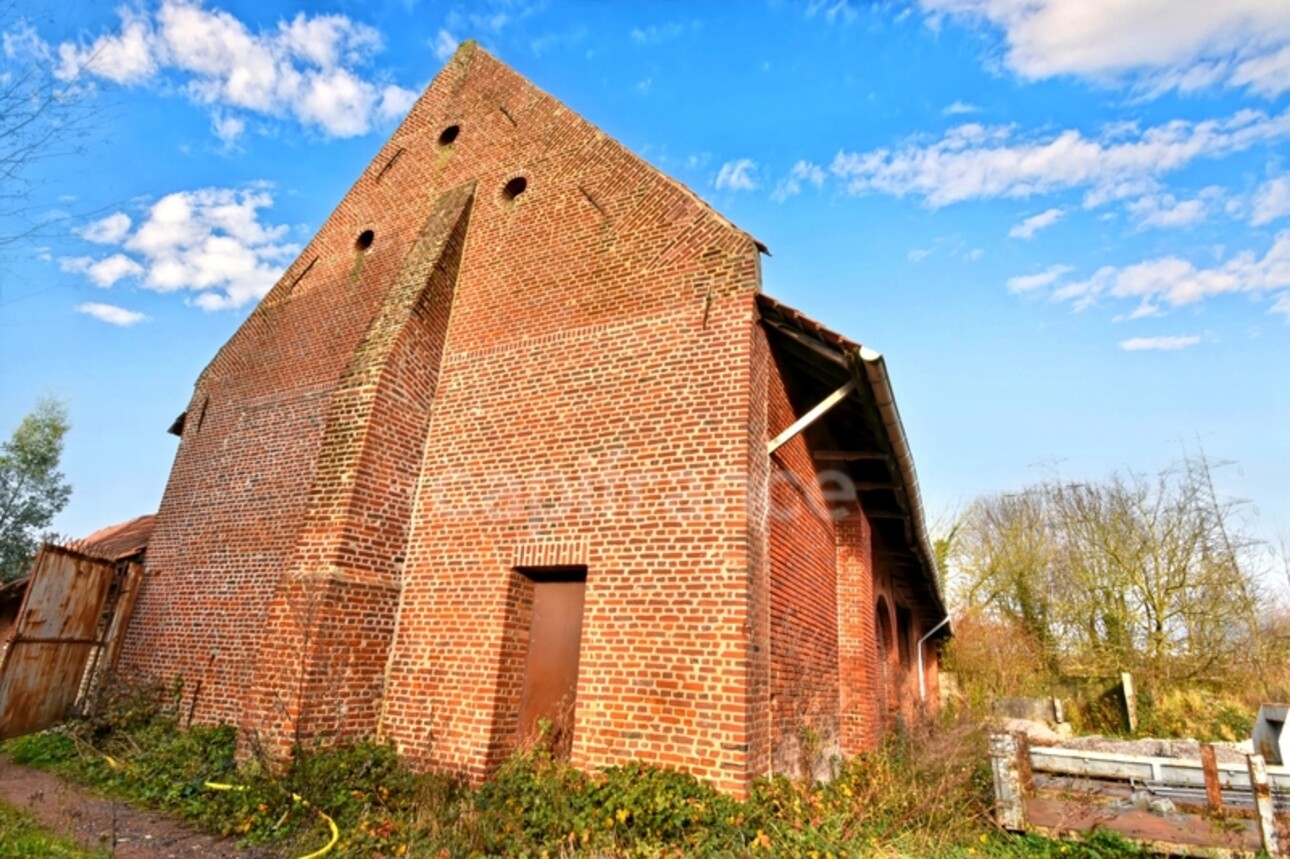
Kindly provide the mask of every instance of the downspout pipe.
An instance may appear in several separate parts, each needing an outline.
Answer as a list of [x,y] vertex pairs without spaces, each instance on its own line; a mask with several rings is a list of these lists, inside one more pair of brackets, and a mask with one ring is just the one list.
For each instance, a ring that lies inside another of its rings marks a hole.
[[949,623],[950,618],[947,614],[943,619],[920,639],[917,644],[918,674],[919,681],[920,701],[926,701],[926,686],[924,670],[924,660],[923,655],[925,642],[943,627]]

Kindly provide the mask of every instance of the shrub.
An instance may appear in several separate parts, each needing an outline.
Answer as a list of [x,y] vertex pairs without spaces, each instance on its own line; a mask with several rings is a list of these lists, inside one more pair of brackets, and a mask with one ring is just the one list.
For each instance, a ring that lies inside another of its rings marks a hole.
[[1175,689],[1156,691],[1145,691],[1139,695],[1139,733],[1147,736],[1167,738],[1191,738],[1207,741],[1219,740],[1233,742],[1248,739],[1251,735],[1256,712],[1246,704],[1230,695],[1199,688]]

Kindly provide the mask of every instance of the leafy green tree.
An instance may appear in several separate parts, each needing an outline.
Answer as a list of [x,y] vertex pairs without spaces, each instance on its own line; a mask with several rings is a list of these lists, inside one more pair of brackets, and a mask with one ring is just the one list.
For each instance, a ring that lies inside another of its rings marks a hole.
[[0,445],[0,581],[8,581],[23,575],[39,545],[40,535],[69,501],[72,488],[58,468],[66,433],[70,429],[66,408],[56,399],[42,398],[31,413],[24,417],[9,440]]

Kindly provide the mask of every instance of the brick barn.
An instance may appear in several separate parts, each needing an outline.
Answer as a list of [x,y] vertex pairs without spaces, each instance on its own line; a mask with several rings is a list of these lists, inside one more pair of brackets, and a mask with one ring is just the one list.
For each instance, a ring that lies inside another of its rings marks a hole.
[[885,726],[937,700],[937,640],[945,614],[922,520],[916,478],[882,358],[760,293],[760,244],[697,198],[470,42],[455,54],[298,258],[201,375],[174,432],[182,437],[147,552],[146,571],[120,668],[158,678],[180,677],[197,721],[235,723],[273,753],[296,743],[373,735],[390,739],[417,766],[484,777],[515,749],[544,731],[556,750],[585,768],[637,759],[684,769],[740,794],[759,773],[805,770],[872,746]]

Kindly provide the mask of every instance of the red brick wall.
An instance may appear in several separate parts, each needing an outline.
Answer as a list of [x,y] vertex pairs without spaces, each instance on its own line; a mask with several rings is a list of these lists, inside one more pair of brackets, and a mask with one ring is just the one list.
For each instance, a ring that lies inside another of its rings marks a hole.
[[[198,721],[237,721],[275,753],[295,740],[381,733],[419,765],[483,776],[514,748],[528,609],[515,569],[579,564],[587,569],[573,762],[588,767],[637,759],[681,767],[739,793],[756,773],[798,762],[803,726],[813,731],[823,754],[848,741],[838,704],[864,694],[852,688],[865,631],[839,621],[836,596],[865,588],[865,528],[851,549],[835,546],[833,522],[818,511],[813,465],[801,439],[768,459],[765,439],[793,419],[781,379],[755,315],[760,260],[755,242],[686,191],[490,57],[467,46],[444,69],[304,252],[199,379],[148,555],[148,575],[122,661],[124,669],[185,679]],[[502,190],[516,176],[527,180],[526,192],[509,200]],[[364,229],[376,234],[369,250],[354,247]],[[461,131],[448,147],[438,137],[450,124]],[[796,485],[772,477],[772,469],[798,477]]]
[[293,741],[369,735],[376,731],[386,658],[398,603],[400,576],[412,514],[412,504],[469,218],[473,189],[465,186],[443,194],[400,270],[333,395],[320,448],[318,470],[289,574],[278,583],[242,722],[248,733],[268,724],[271,751],[285,752]]
[[409,754],[432,765],[482,773],[486,763],[478,738],[505,732],[508,715],[496,709],[509,574],[527,552],[546,550],[547,564],[585,564],[588,570],[573,760],[588,767],[633,757],[685,767],[734,788],[743,783],[746,705],[743,697],[747,574],[743,525],[747,395],[739,365],[746,360],[751,304],[741,296],[714,302],[705,330],[697,301],[673,313],[457,359],[450,349],[429,442],[420,499],[387,695],[385,730]]
[[[211,721],[239,721],[252,683],[270,606],[281,578],[292,568],[315,478],[323,432],[341,376],[370,327],[437,197],[431,167],[406,159],[399,182],[379,172],[398,147],[388,144],[279,282],[203,372],[190,403],[185,430],[160,508],[148,555],[148,575],[121,661],[121,669],[164,678],[183,677],[190,695],[197,695],[195,717]],[[354,240],[364,228],[376,231],[375,243],[360,258]]]
[[[749,376],[758,257],[754,243],[686,191],[483,53],[466,50],[451,62],[279,284],[200,378],[149,556],[149,576],[124,657],[125,666],[157,676],[184,676],[201,720],[240,720],[275,748],[296,737],[367,732],[383,709],[382,731],[424,763],[480,774],[506,750],[506,715],[497,706],[509,577],[518,557],[543,553],[588,564],[588,589],[575,760],[588,766],[633,757],[683,765],[734,790],[746,783],[748,556],[745,473],[758,441],[749,435]],[[348,384],[388,309],[389,295],[441,194],[473,183],[475,189],[448,321],[394,324],[395,343],[354,387]],[[510,202],[501,189],[515,175],[527,178],[527,192]],[[439,132],[454,123],[462,133],[451,147],[438,145]],[[376,235],[366,254],[355,251],[354,240],[366,228]],[[399,612],[394,651],[387,646]]]
[[748,571],[746,585],[748,592],[748,659],[745,671],[745,697],[748,716],[746,752],[749,772],[755,774],[770,773],[774,750],[771,698],[772,692],[771,603],[770,572],[770,492],[771,458],[765,455],[767,440],[771,438],[768,391],[772,370],[771,347],[760,324],[751,328],[750,395],[752,405],[749,412],[748,435],[750,451],[747,485],[747,541]]
[[[799,775],[826,775],[828,759],[839,752],[839,653],[838,600],[834,524],[805,435],[800,433],[773,453],[770,493],[770,609],[772,677],[771,710],[775,771]],[[771,363],[768,394],[769,434],[775,436],[797,419],[779,367]]]
[[837,520],[837,550],[839,637],[840,749],[844,755],[853,755],[873,747],[878,739],[881,720],[881,693],[875,663],[877,648],[874,620],[876,600],[873,575],[872,534],[869,522],[857,506],[849,506],[846,515]]
[[[889,729],[897,719],[912,720],[919,715],[920,706],[917,670],[917,642],[929,629],[921,618],[911,584],[902,579],[889,560],[890,550],[882,541],[877,531],[873,531],[873,561],[874,601],[881,599],[886,611],[892,642],[886,654],[885,677],[881,666],[875,660],[871,675],[878,705],[879,731]],[[924,669],[927,686],[929,708],[934,709],[938,701],[936,694],[936,679],[939,666],[935,645],[924,644]],[[908,646],[908,665],[902,665],[900,657],[900,639],[903,634]],[[909,623],[902,627],[898,619],[899,608],[909,609]]]

